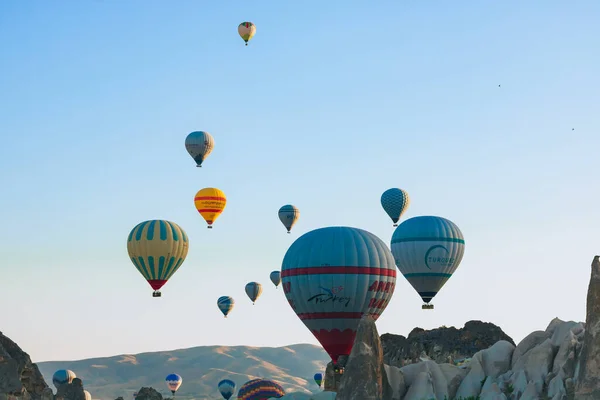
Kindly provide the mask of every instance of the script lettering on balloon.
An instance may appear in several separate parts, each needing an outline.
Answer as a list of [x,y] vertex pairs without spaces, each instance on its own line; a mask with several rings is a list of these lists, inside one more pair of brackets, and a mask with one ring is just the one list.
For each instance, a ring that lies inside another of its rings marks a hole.
[[371,298],[369,302],[369,308],[382,309],[383,309],[386,307],[389,300],[390,299],[383,299]]
[[287,294],[291,292],[291,282],[284,282],[282,285],[284,293]]
[[340,303],[345,305],[343,306],[347,308],[352,298],[347,296],[341,296],[339,292],[342,292],[344,288],[343,286],[337,286],[339,287],[329,288],[319,287],[322,292],[312,296],[307,299],[307,302],[314,302],[315,304],[332,303]]
[[395,283],[393,282],[379,281],[375,281],[370,286],[368,290],[368,291],[381,292],[390,293],[388,292],[393,292],[395,287]]

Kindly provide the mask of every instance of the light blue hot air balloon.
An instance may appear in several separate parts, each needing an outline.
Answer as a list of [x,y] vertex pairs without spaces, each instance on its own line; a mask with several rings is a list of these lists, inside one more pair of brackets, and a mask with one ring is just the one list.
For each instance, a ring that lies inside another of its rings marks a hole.
[[364,230],[350,227],[327,227],[311,231],[303,235],[292,244],[284,256],[281,269],[282,287],[289,303],[297,315],[318,340],[335,363],[340,355],[349,355],[351,351],[360,319],[366,313],[377,319],[385,309],[394,292],[397,272],[392,254],[384,242],[376,236]]
[[169,374],[166,378],[166,383],[169,389],[172,393],[174,395],[180,387],[182,383],[182,378],[180,375],[176,374]]
[[277,271],[272,271],[270,274],[270,279],[275,286],[277,288],[281,281],[281,276],[280,271],[276,270]]
[[422,309],[432,309],[433,305],[428,304],[457,269],[463,257],[465,246],[464,238],[458,226],[448,219],[435,216],[418,216],[405,221],[396,228],[391,241],[391,248],[397,267],[404,276],[419,294],[425,303]]
[[197,165],[197,167],[201,167],[203,162],[208,156],[212,151],[214,147],[214,140],[212,136],[207,132],[201,131],[193,131],[186,137],[185,144],[186,149]]
[[71,370],[61,369],[62,370],[57,370],[54,374],[52,379],[53,383],[58,391],[59,387],[63,385],[72,383],[73,379],[77,378],[76,377],[76,374],[72,371]]
[[226,379],[222,380],[218,383],[218,389],[221,394],[225,400],[229,400],[233,395],[235,391],[236,384],[232,380]]
[[385,212],[387,213],[394,223],[394,227],[398,226],[397,223],[410,204],[410,200],[409,196],[407,192],[401,189],[397,188],[392,188],[387,190],[382,194],[381,199],[381,204]]
[[257,299],[259,298],[262,292],[262,286],[260,283],[256,282],[249,282],[245,287],[245,291],[248,296],[254,304]]
[[278,214],[280,220],[287,230],[288,235],[292,228],[299,218],[300,214],[299,209],[293,205],[288,204],[283,206],[279,209]]
[[233,309],[235,302],[233,298],[229,296],[220,296],[217,302],[218,307],[224,315],[225,319],[227,316],[232,309]]

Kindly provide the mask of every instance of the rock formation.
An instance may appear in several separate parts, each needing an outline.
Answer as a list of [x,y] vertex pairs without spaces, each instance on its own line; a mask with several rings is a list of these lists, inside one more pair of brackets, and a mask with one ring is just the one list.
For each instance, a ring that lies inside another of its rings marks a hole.
[[378,400],[384,398],[390,397],[392,392],[387,380],[387,375],[384,368],[383,357],[383,351],[375,323],[372,317],[367,315],[362,318],[359,324],[353,348],[346,364],[346,367],[342,376],[336,398],[340,400]]
[[55,400],[86,400],[82,379],[76,378],[69,384],[65,384],[59,387],[55,396]]
[[45,382],[37,366],[33,364],[28,354],[23,351],[17,344],[5,336],[0,331],[0,400],[3,400],[14,397],[18,397],[22,400],[26,400],[49,399],[52,393]]
[[[137,393],[135,400],[163,400],[163,397],[160,393],[153,388],[149,387],[142,387]],[[166,397],[164,400],[167,400]]]
[[413,363],[418,363],[424,358],[430,359],[438,363],[458,363],[463,360],[470,358],[478,351],[488,348],[498,341],[503,340],[515,345],[512,339],[503,332],[501,328],[493,324],[479,321],[468,321],[461,330],[454,327],[442,327],[428,331],[421,328],[414,328],[407,338],[401,335],[385,334],[381,336],[384,355],[384,362],[388,365],[400,367]]
[[576,400],[595,400],[600,399],[600,263],[599,256],[596,256],[592,263],[592,269],[590,283],[588,289],[587,302],[586,327],[580,359],[578,374],[576,396]]

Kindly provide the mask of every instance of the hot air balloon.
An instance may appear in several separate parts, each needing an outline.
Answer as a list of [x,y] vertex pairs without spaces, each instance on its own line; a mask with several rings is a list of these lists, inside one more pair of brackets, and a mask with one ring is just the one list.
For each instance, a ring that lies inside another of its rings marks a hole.
[[256,282],[251,282],[247,284],[246,283],[245,290],[246,293],[253,303],[254,304],[255,302],[260,296],[262,292],[262,286],[260,283]]
[[321,373],[317,373],[314,375],[314,379],[316,383],[319,387],[320,389],[322,382],[323,378],[323,374]]
[[224,315],[225,319],[227,316],[232,309],[233,309],[235,302],[233,298],[229,296],[220,296],[217,302],[218,307]]
[[92,397],[90,393],[86,390],[82,391],[84,392],[85,400],[92,400]]
[[284,389],[278,384],[272,381],[263,379],[254,379],[247,382],[239,389],[237,399],[240,400],[266,400],[272,398],[279,398],[285,395]]
[[270,279],[275,286],[277,288],[281,281],[281,276],[280,271],[272,271],[270,274]]
[[360,318],[367,313],[376,320],[385,309],[395,290],[396,272],[393,256],[384,243],[376,236],[364,230],[348,227],[327,227],[310,231],[296,240],[287,251],[283,259],[281,273],[283,290],[291,307],[328,353],[336,366],[339,355],[350,355]]
[[225,208],[226,204],[226,196],[222,191],[216,188],[204,188],[197,192],[194,200],[196,208],[198,211],[208,224],[208,228],[212,229],[212,225]]
[[233,395],[235,391],[235,387],[236,385],[234,381],[227,379],[223,379],[225,380],[221,380],[218,384],[218,388],[221,394],[225,400],[229,400]]
[[465,242],[460,229],[451,221],[441,217],[433,216],[417,216],[404,221],[394,232],[391,242],[391,248],[397,266],[400,271],[418,293],[426,304],[422,305],[422,309],[432,309],[430,302],[456,270],[463,258]]
[[250,41],[255,34],[256,33],[256,29],[255,25],[251,22],[242,22],[238,27],[238,32],[241,38],[245,41],[245,45],[248,46],[248,41]]
[[153,297],[161,297],[160,289],[180,267],[184,262],[188,252],[189,244],[187,235],[183,229],[175,223],[165,220],[149,220],[136,225],[128,235],[127,248],[131,261],[154,290]]
[[73,371],[69,370],[61,369],[62,370],[57,370],[54,374],[52,379],[53,383],[58,391],[59,387],[63,385],[72,383],[73,379],[75,379],[76,375]]
[[299,217],[300,213],[297,207],[290,205],[284,205],[279,209],[278,214],[280,220],[283,224],[287,230],[288,235],[292,228],[297,221]]
[[208,132],[200,131],[191,132],[186,138],[185,143],[186,149],[197,165],[197,167],[201,167],[203,162],[209,155],[212,151],[214,147],[214,140],[212,136]]
[[410,204],[410,200],[409,196],[407,192],[401,189],[397,188],[392,188],[387,190],[382,194],[381,199],[381,204],[386,213],[387,213],[394,223],[394,227],[398,226],[397,223],[404,212],[406,211]]
[[166,378],[166,383],[169,389],[172,393],[174,396],[182,383],[182,378],[180,375],[176,374],[169,374]]
[[138,393],[136,391],[135,393],[134,391],[133,396],[134,399],[137,398]]

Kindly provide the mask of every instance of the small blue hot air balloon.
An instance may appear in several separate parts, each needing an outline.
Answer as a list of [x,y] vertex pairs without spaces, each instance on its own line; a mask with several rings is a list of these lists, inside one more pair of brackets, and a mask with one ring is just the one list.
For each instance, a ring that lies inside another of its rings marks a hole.
[[174,396],[182,383],[182,378],[180,375],[176,374],[169,374],[166,378],[166,383],[169,389],[172,393]]
[[212,151],[214,147],[214,140],[212,136],[207,132],[201,131],[193,131],[186,137],[185,144],[186,149],[197,165],[197,167],[201,167],[203,162],[209,155]]
[[217,302],[218,307],[222,313],[223,313],[225,318],[227,318],[227,316],[233,308],[235,303],[234,299],[232,297],[228,296],[220,296]]
[[72,371],[70,370],[60,369],[62,370],[57,370],[54,374],[52,379],[53,383],[57,390],[58,390],[60,386],[67,384],[69,384],[76,378],[76,374]]
[[394,227],[398,226],[397,223],[404,212],[406,211],[410,204],[410,199],[407,192],[401,189],[397,188],[392,188],[387,190],[382,194],[381,199],[381,204],[385,212],[387,213],[394,223]]
[[247,295],[251,300],[254,305],[256,301],[260,296],[262,292],[262,286],[260,283],[256,282],[249,282],[245,287],[245,291]]
[[319,387],[320,389],[322,382],[323,378],[323,374],[321,373],[317,373],[314,375],[314,379],[317,384]]
[[225,400],[229,400],[233,395],[235,391],[236,384],[232,380],[226,379],[222,380],[218,383],[218,389]]
[[277,271],[272,271],[270,274],[270,279],[275,286],[277,288],[281,281],[281,274],[279,270],[275,270]]
[[418,216],[406,220],[394,231],[391,242],[391,250],[397,266],[400,271],[418,293],[426,304],[422,305],[422,309],[432,309],[430,302],[457,269],[464,255],[465,243],[462,233],[456,224],[444,218],[435,216]]

